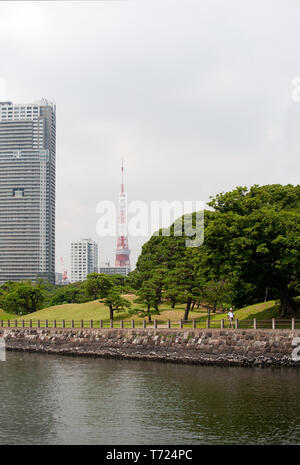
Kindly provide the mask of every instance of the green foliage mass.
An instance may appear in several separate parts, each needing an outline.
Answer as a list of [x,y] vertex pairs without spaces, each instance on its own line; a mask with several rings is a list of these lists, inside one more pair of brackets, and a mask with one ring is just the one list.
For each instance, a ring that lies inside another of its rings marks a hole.
[[110,313],[110,320],[113,320],[115,311],[116,312],[120,312],[125,310],[131,307],[131,302],[121,296],[122,288],[118,286],[114,286],[107,291],[105,298],[100,301],[104,303],[109,309]]
[[[173,234],[176,223],[171,228],[171,237],[165,237],[159,234],[152,237],[143,247],[133,278],[134,284],[138,289],[145,280],[151,280],[156,274],[158,268],[167,270],[162,281],[163,295],[171,301],[173,306],[176,300],[186,303],[185,320],[190,310],[199,301],[214,309],[218,306],[224,309],[231,305],[239,307],[262,301],[266,297],[280,300],[281,316],[293,313],[293,297],[299,293],[300,257],[300,186],[284,185],[277,185],[238,187],[230,192],[219,194],[208,203],[214,211],[205,211],[205,232],[203,245],[198,247],[185,247],[185,236],[177,237]],[[192,217],[192,226],[196,227],[196,213]]]
[[82,303],[106,297],[109,291],[114,288],[118,288],[122,292],[126,291],[127,278],[120,275],[109,276],[104,274],[93,273],[88,276],[86,281],[74,283],[62,286],[55,286],[39,279],[36,283],[28,282],[8,282],[0,286],[0,308],[8,313],[23,315],[32,313],[43,308],[64,304],[73,303]]
[[[115,313],[129,309],[130,313],[145,317],[151,320],[151,316],[160,313],[159,305],[169,302],[172,309],[177,304],[184,304],[185,308],[184,320],[187,320],[191,310],[201,305],[214,312],[218,309],[224,311],[231,307],[238,308],[271,299],[280,301],[281,316],[292,315],[295,309],[294,299],[300,292],[300,186],[274,184],[264,186],[238,187],[230,192],[217,194],[208,204],[211,210],[205,210],[204,221],[204,243],[197,247],[186,247],[187,232],[200,226],[196,223],[196,213],[178,219],[170,228],[170,235],[166,237],[164,229],[157,232],[143,247],[135,269],[128,277],[91,273],[85,281],[62,286],[54,286],[43,281],[20,283],[8,282],[0,287],[0,308],[9,313],[20,314],[28,314],[47,307],[68,303],[82,303],[99,299],[109,308],[111,320]],[[138,306],[131,309],[131,303],[121,294],[136,293]],[[183,221],[185,226],[183,235],[178,235]],[[203,240],[203,231],[198,230],[196,236]]]
[[4,311],[8,313],[12,313],[20,315],[25,315],[36,311],[41,309],[43,305],[46,295],[44,290],[39,286],[32,286],[31,283],[19,283],[9,282],[0,287],[0,306]]

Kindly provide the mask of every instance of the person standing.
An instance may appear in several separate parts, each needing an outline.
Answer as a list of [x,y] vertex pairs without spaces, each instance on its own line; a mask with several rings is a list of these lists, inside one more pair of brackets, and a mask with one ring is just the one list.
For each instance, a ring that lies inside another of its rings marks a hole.
[[233,327],[233,323],[234,315],[233,310],[231,307],[228,313],[229,325],[230,329],[231,328]]

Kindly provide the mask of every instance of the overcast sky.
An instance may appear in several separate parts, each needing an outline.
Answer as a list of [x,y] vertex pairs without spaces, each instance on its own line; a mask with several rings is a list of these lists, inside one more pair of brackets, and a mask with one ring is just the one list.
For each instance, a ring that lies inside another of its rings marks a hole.
[[[58,257],[63,256],[69,266],[70,241],[89,236],[99,243],[101,263],[114,260],[115,238],[103,240],[96,235],[96,204],[102,200],[117,200],[120,184],[120,162],[125,157],[126,169],[126,189],[130,200],[208,200],[209,196],[242,185],[277,183],[299,183],[300,124],[300,103],[292,100],[292,79],[300,74],[299,48],[300,40],[300,4],[298,0],[253,0],[249,1],[197,0],[123,0],[117,1],[70,1],[0,2],[0,78],[6,82],[6,97],[16,102],[44,98],[56,101],[57,108],[57,271],[61,271]],[[129,238],[134,264],[144,239]]]

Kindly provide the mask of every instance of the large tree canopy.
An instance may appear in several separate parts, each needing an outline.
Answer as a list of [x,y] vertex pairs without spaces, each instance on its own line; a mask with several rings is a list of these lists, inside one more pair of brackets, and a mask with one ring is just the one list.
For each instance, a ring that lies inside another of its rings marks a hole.
[[[213,211],[205,211],[205,236],[203,245],[192,250],[185,247],[185,238],[153,236],[144,246],[138,261],[136,275],[148,280],[159,265],[168,269],[169,279],[165,279],[165,283],[170,283],[170,292],[174,297],[174,284],[180,296],[185,296],[187,304],[186,318],[192,301],[201,296],[203,287],[207,287],[207,283],[229,280],[233,303],[240,306],[263,300],[267,290],[270,297],[279,298],[282,316],[292,313],[293,309],[292,297],[296,294],[300,278],[300,186],[266,185],[268,186],[239,187],[230,192],[219,194],[208,203]],[[168,295],[168,285],[166,284],[166,295]]]
[[45,298],[45,292],[38,286],[33,286],[29,283],[8,283],[1,288],[0,300],[0,304],[1,308],[7,312],[12,313],[24,315],[34,312],[42,308],[43,303]]

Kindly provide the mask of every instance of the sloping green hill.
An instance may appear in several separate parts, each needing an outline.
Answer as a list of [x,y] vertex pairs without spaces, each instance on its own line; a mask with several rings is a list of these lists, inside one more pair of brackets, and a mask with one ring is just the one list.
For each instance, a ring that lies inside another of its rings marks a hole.
[[[100,320],[109,321],[109,312],[107,307],[97,300],[95,301],[79,304],[67,304],[46,308],[34,313],[24,316],[24,319],[41,320],[73,320],[77,321],[82,320]],[[269,319],[273,317],[278,317],[279,312],[279,308],[274,301],[271,301],[246,307],[235,312],[235,317],[241,320],[257,318],[258,319]],[[168,319],[177,321],[183,318],[185,304],[178,304],[175,309],[170,309],[170,304],[162,304],[160,308],[162,314],[152,317],[163,322]],[[203,307],[190,312],[189,319],[205,320],[207,317],[207,312]],[[115,313],[115,320],[125,319],[141,319],[136,316],[133,316],[126,312]],[[14,319],[23,317],[14,315],[10,315],[0,312],[0,319]],[[225,317],[226,319],[226,314],[218,313],[211,315],[211,320],[219,320]],[[125,296],[128,300],[133,301],[136,296]]]
[[[92,320],[109,320],[109,312],[108,308],[104,306],[105,305],[98,300],[80,304],[65,304],[46,308],[34,313],[25,316],[24,319],[35,319],[46,320],[44,319],[53,320],[63,320],[61,319],[69,320],[73,319],[74,320]],[[123,313],[124,318],[128,317],[128,315]]]
[[0,320],[4,320],[15,319],[16,317],[16,315],[7,313],[0,309]]

